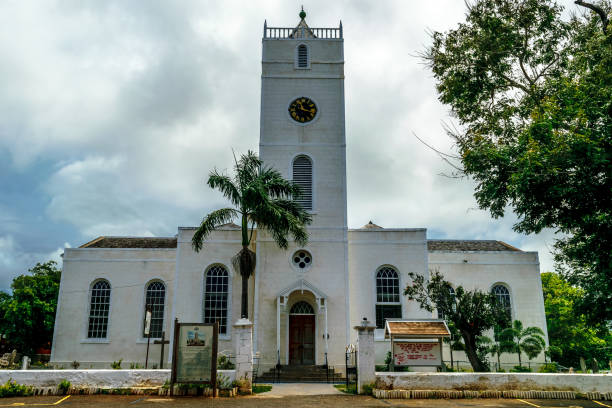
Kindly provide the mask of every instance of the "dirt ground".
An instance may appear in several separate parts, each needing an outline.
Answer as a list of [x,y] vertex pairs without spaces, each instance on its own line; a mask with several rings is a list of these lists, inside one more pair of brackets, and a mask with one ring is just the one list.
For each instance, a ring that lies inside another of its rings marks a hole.
[[150,396],[127,396],[95,395],[93,396],[72,396],[60,402],[61,397],[44,397],[8,398],[0,400],[0,407],[24,407],[31,406],[103,408],[112,407],[124,407],[128,408],[147,407],[238,407],[252,408],[267,407],[282,408],[286,407],[297,408],[317,408],[321,407],[346,408],[369,407],[526,407],[542,407],[550,408],[555,407],[612,408],[612,403],[608,401],[597,402],[584,400],[527,400],[505,399],[473,399],[451,400],[380,400],[364,396],[339,395],[299,396],[273,397],[266,398],[265,395],[231,398],[174,397],[174,398]]

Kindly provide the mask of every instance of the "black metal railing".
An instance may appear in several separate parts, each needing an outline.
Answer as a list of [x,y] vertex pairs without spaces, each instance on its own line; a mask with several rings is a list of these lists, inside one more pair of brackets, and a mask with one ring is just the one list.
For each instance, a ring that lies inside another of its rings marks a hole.
[[349,348],[348,347],[345,356],[346,388],[348,391],[351,383],[357,384],[358,373],[357,364],[357,355],[356,350]]

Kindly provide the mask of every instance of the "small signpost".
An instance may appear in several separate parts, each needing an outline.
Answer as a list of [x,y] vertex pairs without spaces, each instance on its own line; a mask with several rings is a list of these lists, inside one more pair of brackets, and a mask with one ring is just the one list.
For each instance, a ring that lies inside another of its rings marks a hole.
[[170,395],[173,395],[174,384],[179,383],[204,384],[210,384],[213,391],[213,396],[216,396],[217,364],[218,332],[218,322],[213,324],[195,323],[180,323],[175,318],[172,366],[170,386]]
[[163,370],[164,354],[164,348],[166,344],[169,344],[169,340],[165,340],[165,331],[162,331],[161,338],[160,340],[154,340],[154,344],[160,344],[161,346],[160,361],[159,368]]
[[150,343],[150,338],[151,336],[150,331],[151,319],[152,315],[150,306],[146,306],[145,320],[144,333],[147,337],[147,345],[146,352],[145,365],[145,369],[149,368],[148,367],[148,359]]

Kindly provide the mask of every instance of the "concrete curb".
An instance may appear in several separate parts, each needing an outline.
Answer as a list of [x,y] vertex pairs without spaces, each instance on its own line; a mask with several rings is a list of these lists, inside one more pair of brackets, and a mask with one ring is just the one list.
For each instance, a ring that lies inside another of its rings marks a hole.
[[539,399],[575,399],[581,397],[592,400],[605,400],[612,401],[612,392],[601,393],[595,392],[585,394],[578,394],[572,391],[544,391],[538,390],[522,391],[518,390],[502,391],[487,390],[483,391],[463,390],[465,391],[455,390],[391,390],[373,389],[373,397],[380,399],[439,399],[480,398]]

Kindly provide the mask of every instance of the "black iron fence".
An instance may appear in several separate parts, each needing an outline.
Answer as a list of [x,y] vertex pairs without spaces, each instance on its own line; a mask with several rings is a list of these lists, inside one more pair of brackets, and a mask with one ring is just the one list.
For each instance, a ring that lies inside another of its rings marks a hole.
[[349,389],[351,384],[357,384],[358,373],[357,364],[357,353],[355,349],[348,347],[345,353],[345,366],[346,386],[347,390]]

